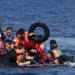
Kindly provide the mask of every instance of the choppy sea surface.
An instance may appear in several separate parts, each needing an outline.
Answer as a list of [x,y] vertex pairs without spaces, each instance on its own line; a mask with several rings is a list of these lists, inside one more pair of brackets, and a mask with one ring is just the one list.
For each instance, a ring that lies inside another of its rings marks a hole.
[[[2,25],[3,31],[5,31],[7,27],[8,26],[12,26],[13,28],[13,35],[15,35],[16,31],[20,28],[25,28],[23,29],[28,30],[31,25],[36,22],[42,22],[44,23],[49,27],[50,31],[50,35],[49,39],[45,42],[45,44],[49,44],[49,42],[51,39],[55,39],[57,41],[58,47],[62,50],[63,54],[69,55],[72,56],[72,55],[75,56],[75,0],[0,0],[0,20],[2,20]],[[43,67],[25,67],[11,68],[7,67],[9,68],[0,68],[0,75],[67,75],[72,74],[70,75],[75,75],[75,67],[73,66],[45,66]]]

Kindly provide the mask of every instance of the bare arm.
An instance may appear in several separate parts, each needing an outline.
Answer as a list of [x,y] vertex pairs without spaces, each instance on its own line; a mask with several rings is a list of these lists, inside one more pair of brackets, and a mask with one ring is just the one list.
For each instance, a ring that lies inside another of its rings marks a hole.
[[29,33],[28,36],[30,37],[37,34],[34,33]]
[[59,57],[59,55],[57,51],[58,50],[52,50],[52,51],[54,54],[54,58]]

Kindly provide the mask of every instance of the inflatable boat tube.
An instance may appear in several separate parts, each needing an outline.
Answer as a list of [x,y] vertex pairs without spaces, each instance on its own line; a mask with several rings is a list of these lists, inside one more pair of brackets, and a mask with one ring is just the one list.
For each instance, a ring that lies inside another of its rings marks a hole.
[[50,34],[50,31],[47,25],[43,23],[39,22],[32,24],[29,29],[29,33],[30,33],[34,32],[35,28],[39,27],[43,28],[44,32],[44,35],[40,38],[36,37],[36,39],[33,35],[32,37],[32,41],[33,39],[34,41],[39,43],[44,42],[47,40]]

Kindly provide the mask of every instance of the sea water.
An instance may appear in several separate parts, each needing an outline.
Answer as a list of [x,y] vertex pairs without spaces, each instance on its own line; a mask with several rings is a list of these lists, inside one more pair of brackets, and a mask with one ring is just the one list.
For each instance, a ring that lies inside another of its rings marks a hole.
[[[2,27],[4,32],[8,26],[12,26],[13,28],[13,35],[15,35],[17,30],[20,28],[25,28],[23,29],[28,30],[31,25],[36,22],[42,22],[44,23],[49,27],[50,31],[50,35],[49,39],[45,42],[45,44],[49,44],[49,43],[51,39],[55,39],[57,41],[58,47],[62,50],[63,54],[65,54],[71,56],[75,56],[75,0],[0,0],[0,20],[2,20]],[[61,65],[63,66],[52,66],[36,67],[14,67],[0,68],[0,75],[75,75],[75,67],[73,66],[65,66]],[[39,30],[38,30],[39,32],[41,31]]]

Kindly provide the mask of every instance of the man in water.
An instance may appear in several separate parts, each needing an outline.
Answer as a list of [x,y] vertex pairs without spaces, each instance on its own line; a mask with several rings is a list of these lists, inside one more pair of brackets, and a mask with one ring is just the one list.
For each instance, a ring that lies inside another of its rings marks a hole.
[[[49,42],[51,43],[45,46],[45,52],[47,55],[48,51],[51,51],[52,49],[51,45],[52,47],[54,44],[57,45],[56,41],[53,39]],[[61,50],[57,48],[59,50],[57,50],[59,54],[59,55],[63,55],[62,54]]]
[[54,58],[59,57],[61,55],[62,55],[61,49],[60,51],[57,47],[57,44],[52,44],[51,47],[51,49],[54,54]]
[[57,64],[64,64],[68,65],[68,62],[73,62],[74,60],[74,58],[66,55],[62,55],[60,56],[56,58],[55,57],[54,63]]

